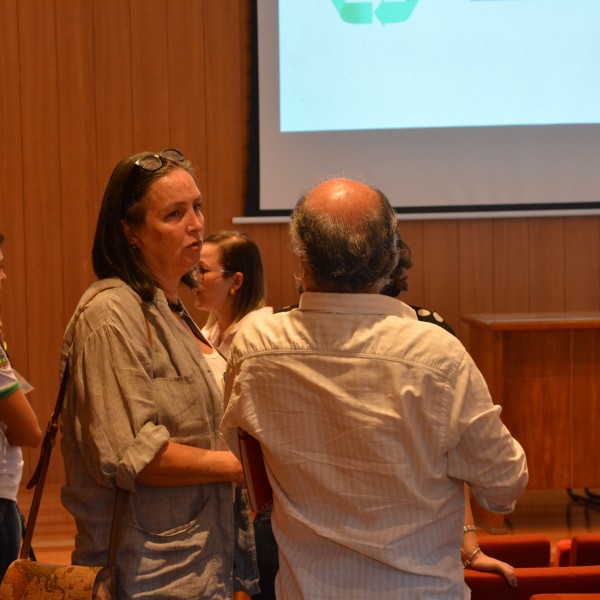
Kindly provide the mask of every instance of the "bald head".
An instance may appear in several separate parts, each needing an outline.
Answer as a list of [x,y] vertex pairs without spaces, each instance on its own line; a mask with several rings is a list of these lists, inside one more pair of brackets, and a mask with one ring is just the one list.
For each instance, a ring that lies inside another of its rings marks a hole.
[[343,178],[325,180],[300,198],[292,215],[291,230],[294,247],[308,280],[305,284],[305,290],[345,293],[377,292],[389,279],[389,275],[397,262],[398,253],[396,245],[396,216],[385,195],[378,190],[355,180]]
[[361,221],[380,207],[381,201],[379,193],[371,187],[355,180],[343,178],[335,178],[324,181],[311,190],[307,195],[307,205],[310,209],[343,221],[353,227],[360,226]]

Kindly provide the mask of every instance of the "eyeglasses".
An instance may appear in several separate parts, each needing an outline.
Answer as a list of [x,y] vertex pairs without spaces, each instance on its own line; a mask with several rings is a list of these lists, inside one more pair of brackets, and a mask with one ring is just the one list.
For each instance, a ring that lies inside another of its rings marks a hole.
[[230,273],[230,271],[222,269],[210,269],[200,266],[198,266],[196,270],[198,275],[198,277],[202,279],[206,273],[213,272],[226,273]]
[[181,151],[175,148],[171,148],[164,150],[159,154],[149,154],[141,158],[135,162],[135,165],[147,171],[153,172],[161,168],[167,160],[178,162],[183,162],[185,159]]

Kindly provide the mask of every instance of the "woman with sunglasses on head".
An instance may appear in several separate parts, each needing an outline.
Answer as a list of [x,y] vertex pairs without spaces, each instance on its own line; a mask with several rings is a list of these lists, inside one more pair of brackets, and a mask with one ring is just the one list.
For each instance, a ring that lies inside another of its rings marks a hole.
[[273,311],[271,307],[265,307],[265,292],[263,267],[259,249],[254,240],[247,234],[235,231],[221,231],[209,235],[205,238],[198,267],[199,279],[199,287],[194,291],[196,299],[195,304],[198,309],[209,311],[208,319],[202,331],[209,341],[226,357],[235,335],[245,323],[271,315]]
[[217,432],[222,414],[222,386],[225,363],[192,321],[177,294],[181,283],[195,288],[194,271],[199,261],[204,227],[201,196],[190,164],[177,149],[156,154],[144,152],[120,161],[113,170],[102,200],[92,251],[93,266],[98,279],[84,294],[64,334],[61,367],[68,365],[70,379],[61,419],[62,447],[66,476],[61,500],[74,517],[77,528],[73,564],[93,565],[106,564],[117,487],[129,491],[123,517],[117,564],[118,598],[231,599],[235,591],[255,592],[256,580],[251,518],[242,493],[243,475],[240,465]]
[[[22,525],[17,503],[17,495],[22,474],[23,462],[21,447],[36,447],[42,439],[42,433],[37,418],[24,393],[19,380],[10,362],[4,337],[4,331],[0,318],[0,581],[2,579],[11,562],[19,557]],[[1,247],[5,237],[0,232],[0,291],[6,279],[4,267],[4,259]]]

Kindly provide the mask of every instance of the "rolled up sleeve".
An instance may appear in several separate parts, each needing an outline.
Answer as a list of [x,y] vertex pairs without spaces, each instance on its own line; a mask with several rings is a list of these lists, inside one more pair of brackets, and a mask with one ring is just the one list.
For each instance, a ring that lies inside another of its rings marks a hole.
[[450,428],[454,442],[448,453],[448,475],[467,482],[478,501],[487,509],[494,512],[511,513],[517,500],[525,489],[528,481],[528,473],[525,453],[518,441],[514,439],[501,420],[501,407],[493,404],[485,381],[470,357],[467,354],[458,371],[454,409],[452,413]]

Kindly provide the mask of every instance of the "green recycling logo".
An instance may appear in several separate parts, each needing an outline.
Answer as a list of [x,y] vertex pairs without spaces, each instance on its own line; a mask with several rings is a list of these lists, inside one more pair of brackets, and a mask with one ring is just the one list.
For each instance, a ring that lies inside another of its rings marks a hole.
[[337,11],[344,22],[354,24],[371,24],[373,21],[373,15],[384,25],[403,22],[409,19],[419,0],[381,0],[375,9],[374,6],[378,2],[365,1],[331,0]]

